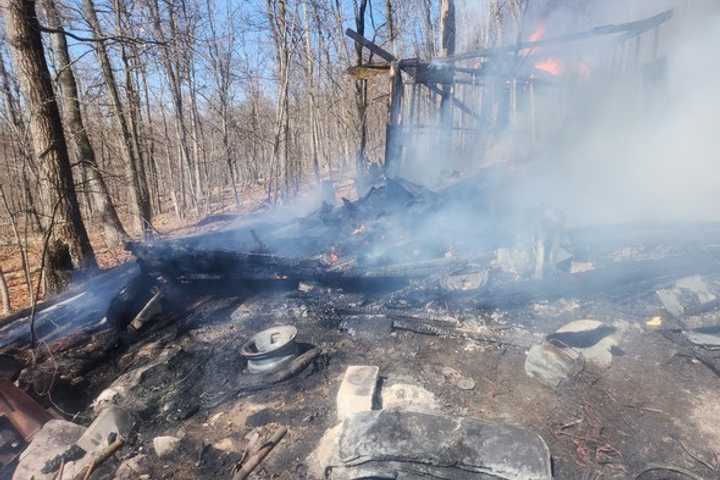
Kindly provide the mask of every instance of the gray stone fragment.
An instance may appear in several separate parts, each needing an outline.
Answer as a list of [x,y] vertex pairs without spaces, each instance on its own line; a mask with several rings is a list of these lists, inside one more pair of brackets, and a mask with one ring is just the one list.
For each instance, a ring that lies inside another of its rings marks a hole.
[[339,420],[343,420],[356,413],[366,411],[372,410],[372,404],[376,389],[378,379],[379,369],[377,366],[351,366],[347,368],[337,395],[337,416]]
[[[13,476],[13,480],[50,480],[56,476],[56,472],[44,474],[40,472],[48,461],[63,453],[70,447],[82,436],[86,429],[79,425],[63,420],[51,420],[38,432],[34,436],[28,448],[21,454],[18,465]],[[73,462],[68,462],[64,468],[64,478],[72,478],[91,461],[91,456],[86,454],[83,458]]]
[[112,433],[118,435],[126,439],[134,424],[134,419],[130,413],[122,409],[115,406],[109,406],[99,414],[76,443],[80,447],[88,452],[94,451],[103,448],[109,444],[108,439]]
[[718,297],[711,292],[707,284],[701,276],[695,276],[685,277],[677,281],[672,288],[658,290],[656,294],[664,308],[672,315],[678,317],[683,315],[686,309],[699,306],[714,300]]
[[331,480],[356,480],[368,478],[393,479],[412,479],[441,478],[447,480],[551,480],[551,467],[549,450],[543,439],[535,434],[513,426],[485,423],[475,419],[450,417],[411,412],[389,411],[375,411],[356,414],[343,423],[338,446],[338,454],[334,459],[338,464],[329,465],[327,471]]
[[720,330],[716,329],[702,330],[695,330],[687,332],[685,334],[689,341],[696,345],[712,348],[720,348]]
[[530,348],[525,363],[525,370],[528,375],[535,378],[549,387],[554,388],[568,378],[575,372],[579,365],[579,355],[569,349],[561,349],[549,343],[544,343]]
[[613,356],[611,350],[619,344],[617,329],[595,320],[578,320],[565,325],[547,338],[560,347],[567,347],[582,355],[584,359],[601,368],[606,368],[611,365]]
[[149,478],[148,473],[150,470],[150,460],[147,455],[142,454],[138,454],[124,461],[118,468],[113,478],[115,480],[138,480],[144,477]]
[[163,458],[172,455],[178,448],[180,443],[180,439],[172,436],[161,436],[153,438],[153,448],[155,452],[158,457]]

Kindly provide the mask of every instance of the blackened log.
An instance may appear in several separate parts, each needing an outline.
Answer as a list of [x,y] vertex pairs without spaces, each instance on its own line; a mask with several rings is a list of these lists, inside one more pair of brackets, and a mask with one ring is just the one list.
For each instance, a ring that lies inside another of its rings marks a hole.
[[217,249],[205,250],[173,242],[165,242],[153,244],[129,243],[128,247],[137,258],[139,266],[145,274],[153,277],[160,276],[177,280],[224,279],[257,280],[319,279],[339,276],[328,271],[327,267],[320,261],[291,258],[259,253],[243,253]]

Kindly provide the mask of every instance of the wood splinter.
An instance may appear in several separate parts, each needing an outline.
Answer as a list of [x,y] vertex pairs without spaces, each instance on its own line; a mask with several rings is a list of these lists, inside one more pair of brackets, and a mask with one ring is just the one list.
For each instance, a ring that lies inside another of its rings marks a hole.
[[84,468],[75,476],[73,480],[88,480],[96,469],[111,457],[125,445],[125,441],[122,437],[118,437],[115,441],[106,447],[95,456],[93,460],[88,466]]
[[287,432],[286,428],[282,427],[274,433],[268,441],[267,441],[246,459],[239,470],[233,475],[233,480],[245,480],[254,470],[267,456],[282,439]]

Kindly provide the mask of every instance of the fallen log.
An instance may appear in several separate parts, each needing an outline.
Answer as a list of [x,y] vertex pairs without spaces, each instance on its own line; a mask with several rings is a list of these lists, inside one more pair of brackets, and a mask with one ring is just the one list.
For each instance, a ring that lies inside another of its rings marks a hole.
[[136,257],[141,270],[148,276],[162,276],[178,280],[211,279],[275,280],[284,279],[318,279],[332,275],[321,261],[284,257],[260,253],[245,253],[219,249],[204,249],[188,246],[180,242],[163,242],[154,244],[129,243],[128,247]]

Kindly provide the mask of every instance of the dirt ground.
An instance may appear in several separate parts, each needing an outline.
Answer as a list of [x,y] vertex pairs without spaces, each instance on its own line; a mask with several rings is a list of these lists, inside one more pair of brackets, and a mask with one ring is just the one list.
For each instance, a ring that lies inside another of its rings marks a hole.
[[[117,460],[138,467],[129,478],[230,478],[252,431],[264,437],[283,426],[288,434],[250,478],[257,480],[322,480],[315,473],[319,466],[311,455],[328,429],[337,425],[336,397],[344,371],[351,365],[379,366],[380,380],[375,409],[395,405],[453,416],[463,416],[519,426],[540,435],[550,447],[555,478],[562,480],[720,478],[720,380],[715,372],[669,333],[671,325],[649,326],[648,321],[659,313],[655,289],[629,288],[620,296],[601,295],[535,300],[520,306],[501,308],[488,306],[470,296],[456,297],[415,287],[345,290],[318,285],[303,290],[280,280],[275,288],[200,281],[179,285],[162,312],[139,337],[121,339],[106,358],[84,373],[81,383],[57,392],[51,402],[72,421],[88,425],[94,416],[92,403],[104,389],[125,378],[140,377],[127,399],[138,414],[136,428]],[[565,324],[582,319],[598,320],[615,328],[618,341],[608,368],[585,363],[554,389],[527,375],[525,365],[528,349]],[[318,347],[323,354],[294,378],[254,393],[235,393],[247,376],[239,348],[254,334],[268,327],[287,324],[297,327],[301,348]],[[357,315],[387,317],[393,314],[441,320],[459,326],[455,335],[414,333],[371,321],[351,322]],[[153,452],[153,438],[166,435],[180,438],[180,448],[170,457],[160,458]],[[718,309],[684,321],[691,326],[718,325]],[[655,465],[690,473],[684,477],[650,476],[642,474]],[[198,227],[166,226],[165,234],[191,234],[198,228],[218,228],[217,223]],[[708,277],[707,281],[720,293],[720,277]]]
[[[645,329],[646,318],[629,313],[640,308],[628,303],[621,311],[601,299],[563,300],[532,305],[521,310],[500,312],[461,307],[433,308],[435,315],[458,318],[480,332],[500,334],[511,331],[511,338],[533,343],[571,319],[592,318],[621,326],[623,334],[611,367],[601,370],[588,365],[554,390],[529,377],[524,370],[527,347],[465,338],[449,338],[398,331],[385,335],[372,330],[347,332],[342,329],[343,312],[352,309],[371,310],[388,302],[388,297],[316,288],[310,292],[272,292],[198,297],[189,312],[129,350],[113,367],[97,372],[94,385],[105,385],[123,372],[149,361],[148,352],[172,351],[166,366],[149,375],[148,409],[123,458],[148,454],[146,467],[152,478],[230,478],[233,464],[239,460],[244,437],[255,428],[266,434],[281,426],[289,430],[287,435],[251,479],[313,479],[308,458],[325,431],[336,424],[335,399],[344,370],[350,365],[375,365],[380,368],[381,390],[407,384],[428,392],[434,412],[522,426],[543,436],[551,450],[555,479],[633,479],[651,465],[667,465],[689,471],[704,479],[718,478],[720,447],[719,380],[709,369],[688,357],[660,333]],[[323,356],[296,378],[258,393],[239,395],[215,404],[231,387],[245,365],[238,351],[250,335],[269,326],[291,323],[299,329],[298,341],[322,348]],[[152,454],[152,439],[159,434],[182,438],[181,451],[171,459],[160,460]],[[473,389],[459,389],[447,375],[448,367],[474,382]]]

